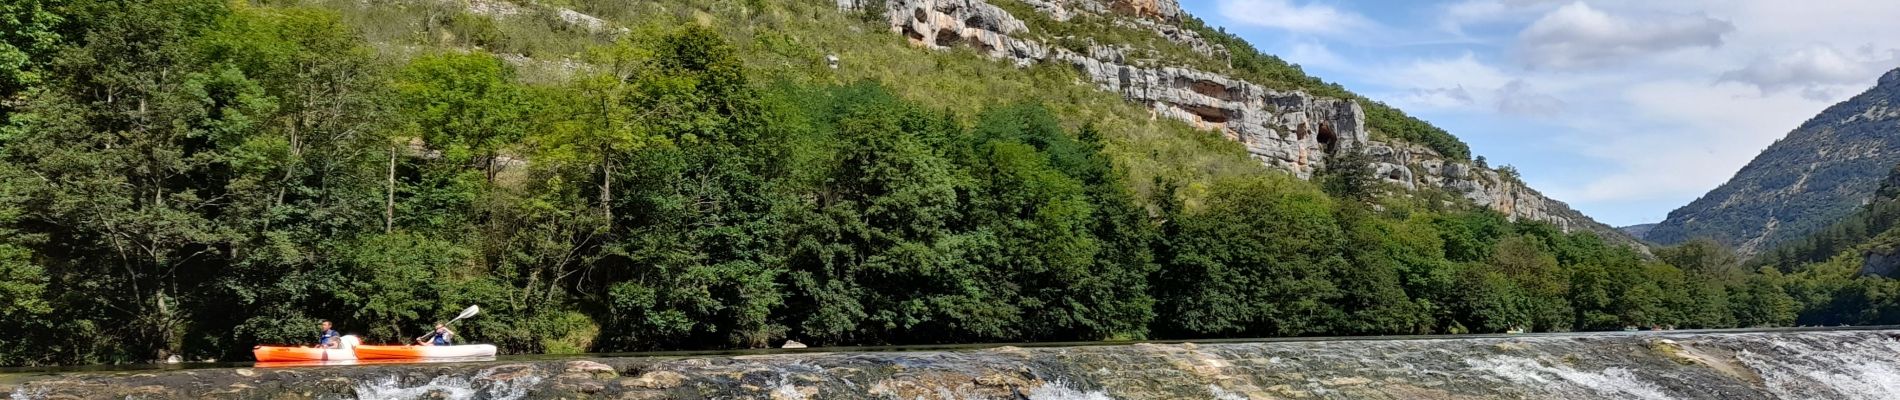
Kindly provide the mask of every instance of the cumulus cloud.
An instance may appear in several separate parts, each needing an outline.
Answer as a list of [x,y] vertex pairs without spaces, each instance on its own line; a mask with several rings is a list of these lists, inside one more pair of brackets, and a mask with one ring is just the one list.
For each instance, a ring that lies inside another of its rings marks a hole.
[[1457,108],[1466,107],[1476,103],[1472,95],[1462,86],[1455,87],[1414,89],[1394,100],[1399,105],[1405,107],[1430,108]]
[[1467,52],[1458,57],[1448,58],[1422,58],[1385,68],[1378,68],[1373,78],[1383,86],[1395,89],[1386,92],[1385,98],[1390,98],[1394,105],[1405,108],[1458,109],[1465,111],[1483,108],[1472,106],[1487,103],[1493,89],[1513,80],[1508,74],[1481,60],[1474,54]]
[[1426,88],[1466,87],[1487,88],[1499,87],[1512,80],[1509,74],[1479,59],[1474,53],[1466,52],[1455,58],[1434,58],[1418,59],[1396,67],[1387,69],[1374,78],[1386,85],[1413,89]]
[[1369,19],[1359,14],[1320,4],[1298,4],[1290,0],[1220,0],[1218,4],[1219,13],[1226,19],[1243,24],[1278,29],[1297,33],[1320,34],[1343,34],[1371,28],[1377,25]]
[[1865,83],[1894,67],[1900,66],[1900,51],[1894,50],[1877,51],[1870,47],[1861,49],[1857,54],[1850,54],[1825,45],[1815,45],[1784,54],[1761,56],[1741,68],[1725,72],[1718,78],[1718,82],[1734,82],[1754,86],[1764,95],[1795,91],[1815,100],[1825,100],[1839,97],[1839,92],[1846,90],[1851,86]]
[[1566,106],[1565,102],[1554,96],[1537,91],[1529,84],[1520,78],[1510,82],[1497,90],[1497,108],[1499,112],[1512,115],[1531,116],[1550,116],[1562,113]]
[[[1749,95],[1750,87],[1732,83],[1712,85],[1688,79],[1637,84],[1624,91],[1623,98],[1631,107],[1630,112],[1610,125],[1583,130],[1593,134],[1575,139],[1574,148],[1606,162],[1604,166],[1622,169],[1587,181],[1562,184],[1548,189],[1563,194],[1563,199],[1580,202],[1627,201],[1658,199],[1690,199],[1720,184],[1733,175],[1735,169],[1752,159],[1759,151],[1828,104],[1788,93],[1761,97]],[[1631,132],[1616,132],[1620,128]]]
[[1525,63],[1533,67],[1568,68],[1592,67],[1616,63],[1626,58],[1693,47],[1720,47],[1724,36],[1736,30],[1731,22],[1701,15],[1656,14],[1644,15],[1614,15],[1592,7],[1582,2],[1575,2],[1555,9],[1535,21],[1519,35],[1516,51]]
[[1302,42],[1294,45],[1281,57],[1288,61],[1307,67],[1340,68],[1348,68],[1351,64],[1324,44],[1313,42]]
[[1554,4],[1561,4],[1562,0],[1464,0],[1440,6],[1437,24],[1439,29],[1463,35],[1467,26],[1510,22],[1545,9]]

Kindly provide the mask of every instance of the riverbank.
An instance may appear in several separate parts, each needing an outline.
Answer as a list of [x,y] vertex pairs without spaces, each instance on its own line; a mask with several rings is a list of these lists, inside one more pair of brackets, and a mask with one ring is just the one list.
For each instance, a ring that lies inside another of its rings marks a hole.
[[146,398],[150,399],[241,398],[489,399],[548,398],[688,399],[693,398],[855,399],[975,398],[980,399],[1266,399],[1289,398],[1421,399],[1521,398],[1692,399],[1891,398],[1900,397],[1900,330],[1685,333],[1470,338],[1090,346],[891,352],[826,352],[720,356],[621,357],[556,360],[274,368],[228,368],[187,370],[18,374],[6,377],[6,390],[18,398]]

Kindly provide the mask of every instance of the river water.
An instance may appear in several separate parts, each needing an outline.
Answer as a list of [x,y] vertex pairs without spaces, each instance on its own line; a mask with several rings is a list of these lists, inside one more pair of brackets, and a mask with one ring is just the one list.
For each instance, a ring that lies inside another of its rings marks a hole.
[[226,397],[404,399],[639,398],[901,399],[1263,399],[1274,398],[1373,399],[1900,399],[1900,330],[1878,327],[1828,330],[1710,331],[1437,337],[1325,338],[1199,341],[1194,343],[1081,343],[782,350],[715,353],[652,353],[573,356],[533,356],[453,363],[284,368],[261,368],[239,364],[121,367],[117,370],[13,371],[4,381],[13,398],[189,398]]

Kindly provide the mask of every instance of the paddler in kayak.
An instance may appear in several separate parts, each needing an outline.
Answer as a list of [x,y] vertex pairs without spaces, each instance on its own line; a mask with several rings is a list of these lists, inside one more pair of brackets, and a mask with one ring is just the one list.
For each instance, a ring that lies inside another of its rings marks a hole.
[[332,323],[327,320],[321,320],[320,323],[319,342],[318,340],[319,347],[328,348],[341,348],[340,334],[332,329]]
[[451,339],[455,333],[448,329],[444,323],[439,323],[435,325],[435,330],[422,338],[418,339],[419,344],[427,346],[447,346],[452,344]]

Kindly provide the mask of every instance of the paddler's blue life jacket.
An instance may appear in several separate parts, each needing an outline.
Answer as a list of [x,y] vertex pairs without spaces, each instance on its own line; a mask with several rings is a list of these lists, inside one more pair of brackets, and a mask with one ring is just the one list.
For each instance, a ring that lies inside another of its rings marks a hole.
[[338,339],[341,336],[333,329],[331,330],[324,330],[320,332],[319,341],[318,340],[319,346],[326,347],[332,346],[332,342]]
[[431,344],[438,346],[446,346],[452,344],[449,338],[450,334],[438,332],[432,334]]

